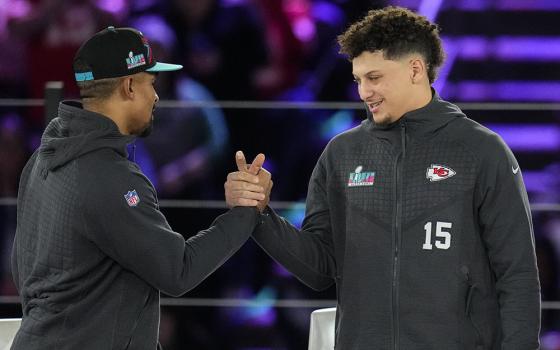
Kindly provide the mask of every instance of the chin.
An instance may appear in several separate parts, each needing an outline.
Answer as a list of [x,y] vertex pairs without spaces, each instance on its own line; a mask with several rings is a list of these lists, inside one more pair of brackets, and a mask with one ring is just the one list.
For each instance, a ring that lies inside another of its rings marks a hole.
[[387,125],[391,123],[391,119],[389,116],[385,115],[380,115],[378,116],[374,114],[373,117],[375,124],[383,126]]
[[151,119],[137,135],[142,138],[148,137],[151,133],[153,129],[153,124],[154,120],[153,115],[152,115]]

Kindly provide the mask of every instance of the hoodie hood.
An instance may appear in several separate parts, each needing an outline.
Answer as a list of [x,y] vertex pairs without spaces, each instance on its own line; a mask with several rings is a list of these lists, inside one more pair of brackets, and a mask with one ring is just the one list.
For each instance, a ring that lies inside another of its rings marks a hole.
[[361,124],[369,131],[388,131],[396,129],[396,126],[406,123],[406,129],[412,133],[418,135],[432,134],[449,123],[462,118],[466,118],[466,115],[461,111],[459,107],[440,98],[436,91],[432,87],[432,100],[425,106],[421,108],[405,113],[400,119],[389,125],[379,125],[374,122],[373,116],[366,107],[368,118]]
[[114,122],[104,115],[83,109],[82,104],[74,101],[64,101],[59,104],[58,116],[49,123],[42,137],[39,154],[45,161],[45,170],[49,172],[63,166],[69,162],[91,152],[105,148],[113,149],[123,157],[127,157],[126,145],[134,140],[135,136],[122,135]]

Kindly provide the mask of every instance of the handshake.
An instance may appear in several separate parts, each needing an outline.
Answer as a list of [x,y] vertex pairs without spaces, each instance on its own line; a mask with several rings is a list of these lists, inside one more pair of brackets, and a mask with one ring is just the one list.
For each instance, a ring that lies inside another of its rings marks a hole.
[[247,164],[245,157],[242,151],[237,151],[235,157],[238,171],[229,173],[226,181],[224,185],[226,202],[227,206],[231,208],[237,206],[256,206],[261,213],[270,201],[270,194],[273,184],[270,173],[266,169],[262,168],[265,158],[263,153],[258,154],[250,165]]

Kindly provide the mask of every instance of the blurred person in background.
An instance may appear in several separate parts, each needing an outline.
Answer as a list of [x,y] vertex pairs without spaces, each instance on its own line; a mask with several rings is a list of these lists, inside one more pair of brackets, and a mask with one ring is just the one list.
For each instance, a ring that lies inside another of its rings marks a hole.
[[[118,17],[114,13],[101,8],[96,0],[27,0],[28,9],[21,13],[21,17],[12,17],[8,23],[8,28],[10,35],[20,38],[26,44],[25,55],[27,61],[25,65],[27,70],[24,74],[28,92],[27,97],[39,99],[44,97],[45,84],[49,81],[63,81],[66,95],[73,98],[79,96],[79,91],[76,86],[71,68],[74,54],[83,42],[89,38],[101,28],[106,27],[111,24],[119,23],[118,19],[122,19],[123,14]],[[42,130],[44,126],[44,116],[40,108],[31,108],[30,113],[30,126]]]
[[178,57],[185,67],[185,73],[208,88],[213,95],[219,100],[235,100],[239,99],[252,100],[257,96],[255,81],[255,75],[259,69],[267,64],[267,56],[263,33],[264,25],[256,10],[250,2],[236,1],[200,0],[193,1],[171,0],[167,16],[168,22],[174,29],[178,39],[178,51],[182,57]]

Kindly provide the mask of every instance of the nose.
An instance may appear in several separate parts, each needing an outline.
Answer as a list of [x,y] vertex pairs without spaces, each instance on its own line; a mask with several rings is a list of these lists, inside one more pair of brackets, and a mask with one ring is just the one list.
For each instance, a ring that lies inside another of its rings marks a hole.
[[366,82],[363,82],[358,85],[358,90],[359,96],[362,101],[365,101],[374,95],[374,90],[371,85]]
[[155,93],[155,100],[154,104],[157,104],[159,100],[159,97],[157,93]]

